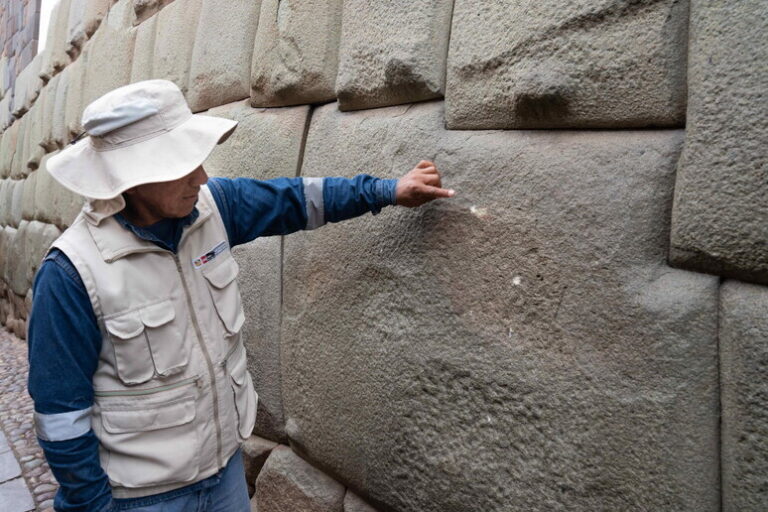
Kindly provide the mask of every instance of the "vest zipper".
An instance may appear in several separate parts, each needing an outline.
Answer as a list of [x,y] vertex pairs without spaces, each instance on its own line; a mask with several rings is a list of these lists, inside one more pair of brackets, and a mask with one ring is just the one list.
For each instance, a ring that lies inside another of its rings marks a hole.
[[137,396],[148,395],[181,387],[194,383],[200,385],[199,381],[199,377],[191,377],[172,384],[150,388],[132,390],[110,391],[95,391],[93,395],[100,397],[131,396]]
[[190,315],[195,330],[196,336],[207,365],[210,378],[213,403],[213,413],[216,430],[217,440],[217,462],[219,468],[223,467],[222,442],[222,433],[220,423],[220,418],[219,403],[214,366],[209,353],[203,339],[202,334],[191,298],[188,286],[178,255],[171,253],[177,268],[184,289]]

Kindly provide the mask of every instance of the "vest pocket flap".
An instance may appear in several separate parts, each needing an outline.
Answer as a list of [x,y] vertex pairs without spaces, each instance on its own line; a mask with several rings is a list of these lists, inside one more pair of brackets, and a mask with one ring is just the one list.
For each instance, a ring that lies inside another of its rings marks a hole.
[[245,383],[245,379],[247,370],[246,365],[246,355],[240,350],[236,350],[228,364],[230,375],[232,379],[237,385],[241,386]]
[[144,329],[144,324],[142,321],[139,311],[134,311],[127,314],[123,314],[109,319],[105,319],[105,326],[109,333],[118,338],[123,339],[129,339],[138,336]]
[[225,287],[235,279],[239,271],[239,267],[234,258],[229,258],[214,268],[203,272],[204,277],[216,288],[221,289]]
[[143,308],[141,311],[141,318],[145,326],[156,328],[169,322],[175,318],[175,310],[172,302],[168,300]]
[[159,404],[153,408],[145,408],[138,410],[101,410],[102,423],[106,431],[113,434],[150,431],[179,426],[192,422],[195,417],[195,407],[194,396],[171,404]]

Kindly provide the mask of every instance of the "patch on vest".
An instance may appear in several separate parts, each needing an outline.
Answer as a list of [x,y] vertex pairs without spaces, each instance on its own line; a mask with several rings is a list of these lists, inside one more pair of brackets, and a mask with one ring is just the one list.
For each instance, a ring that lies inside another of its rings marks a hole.
[[212,261],[220,254],[225,251],[228,247],[227,241],[222,241],[211,250],[203,255],[193,260],[193,266],[197,269]]

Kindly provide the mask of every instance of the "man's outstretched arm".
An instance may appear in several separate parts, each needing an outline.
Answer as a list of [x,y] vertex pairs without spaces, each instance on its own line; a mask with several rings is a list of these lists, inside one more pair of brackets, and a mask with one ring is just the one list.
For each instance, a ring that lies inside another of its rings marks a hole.
[[441,188],[441,177],[434,163],[423,161],[400,179],[381,179],[366,175],[359,175],[352,178],[281,178],[269,180],[212,178],[208,184],[222,216],[232,246],[248,242],[260,236],[288,234],[303,229],[314,229],[328,222],[338,222],[370,212],[376,214],[385,206],[397,204],[408,207],[418,206],[435,199],[454,196],[454,191]]

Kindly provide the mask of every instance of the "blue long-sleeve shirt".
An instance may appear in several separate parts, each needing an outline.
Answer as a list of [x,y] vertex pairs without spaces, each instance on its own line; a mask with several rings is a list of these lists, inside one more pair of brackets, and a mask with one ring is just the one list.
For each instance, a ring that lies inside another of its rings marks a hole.
[[[60,486],[54,501],[54,508],[64,512],[105,510],[112,500],[108,479],[99,462],[98,441],[90,427],[90,413],[94,396],[92,378],[97,368],[102,340],[90,299],[77,271],[65,254],[55,248],[46,256],[35,279],[28,340],[30,369],[28,387],[34,402],[39,443]],[[308,180],[300,178],[283,178],[268,180],[210,178],[208,185],[222,217],[231,246],[242,244],[261,236],[280,235],[358,216],[366,212],[378,213],[382,207],[395,203],[396,180],[381,180],[364,174],[351,179],[339,178]],[[198,213],[196,209],[184,219],[166,219],[147,227],[134,226],[119,214],[115,216],[119,223],[139,237],[176,253],[184,229],[195,221]],[[320,197],[317,187],[322,187],[322,201],[308,202],[305,187],[314,187],[314,198]],[[191,493],[210,484],[207,479],[182,489]],[[180,495],[180,490],[168,492],[168,498]]]

